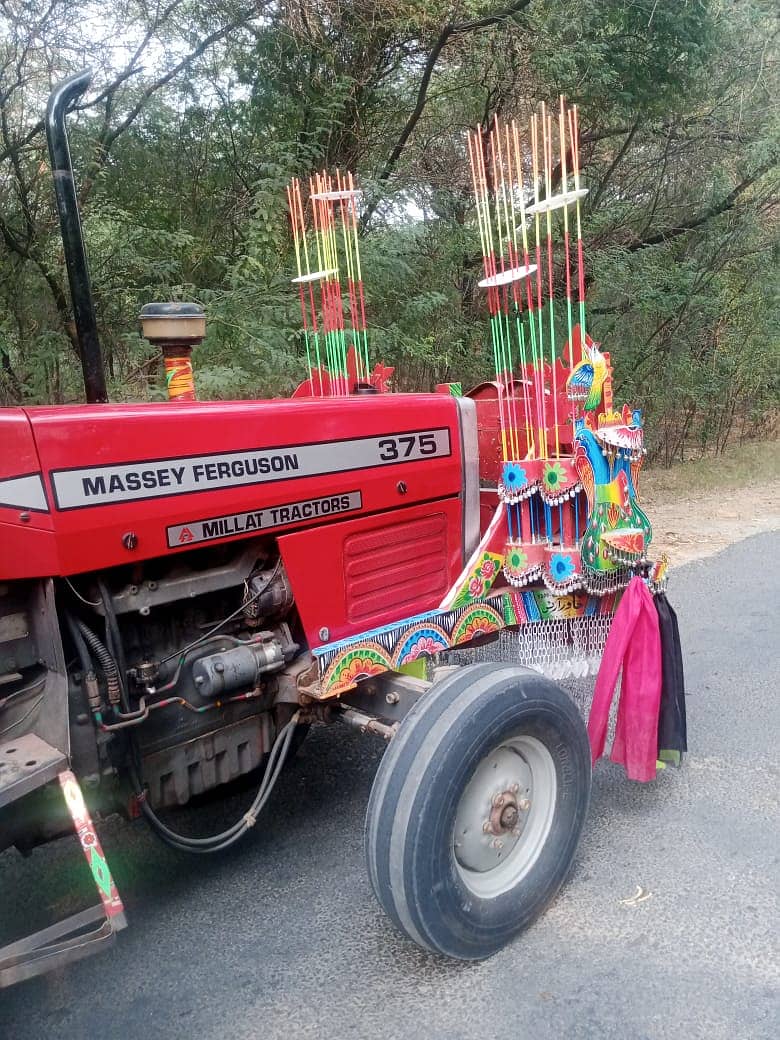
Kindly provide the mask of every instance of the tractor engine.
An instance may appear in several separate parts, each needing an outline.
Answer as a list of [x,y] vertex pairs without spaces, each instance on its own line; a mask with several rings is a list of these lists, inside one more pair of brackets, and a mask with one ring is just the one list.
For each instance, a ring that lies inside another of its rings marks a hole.
[[[44,701],[67,699],[71,761],[95,810],[103,812],[132,810],[132,791],[127,782],[129,763],[134,763],[152,809],[182,806],[194,797],[262,767],[278,731],[292,714],[296,693],[295,676],[310,665],[310,656],[301,652],[302,640],[292,592],[275,540],[262,538],[192,551],[172,559],[159,559],[49,583],[17,582],[0,585],[0,705],[4,710],[6,740],[36,719],[45,727]],[[69,820],[46,796],[28,795],[24,814],[0,809],[0,850],[10,845],[29,848],[68,830]]]
[[[87,575],[78,582],[68,582],[61,595],[69,599],[68,624],[77,657],[83,656],[82,640],[106,666],[99,677],[91,678],[87,659],[70,675],[71,695],[86,700],[86,714],[108,720],[95,743],[85,739],[85,754],[93,754],[92,769],[80,762],[80,772],[99,777],[126,749],[128,738],[139,755],[148,798],[154,808],[185,804],[194,796],[257,768],[270,747],[275,729],[271,713],[280,675],[300,650],[293,631],[291,589],[274,542],[255,541],[193,552],[174,561],[153,560],[128,573],[111,573],[107,579]],[[121,674],[126,674],[123,705]]]

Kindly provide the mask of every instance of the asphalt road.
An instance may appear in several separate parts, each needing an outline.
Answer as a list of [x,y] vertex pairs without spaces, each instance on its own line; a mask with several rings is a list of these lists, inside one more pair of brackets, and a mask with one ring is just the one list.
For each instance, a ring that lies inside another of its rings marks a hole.
[[[681,770],[668,769],[653,785],[631,784],[619,769],[603,761],[596,769],[590,815],[573,874],[552,908],[524,937],[489,961],[471,966],[444,962],[422,952],[395,932],[373,901],[361,854],[363,814],[381,746],[336,727],[314,731],[284,779],[260,832],[222,860],[181,859],[161,846],[141,827],[110,820],[100,831],[131,921],[111,952],[0,994],[0,1038],[88,1038],[216,1038],[443,1038],[576,1038],[758,1040],[780,1036],[778,993],[778,722],[780,535],[750,538],[716,557],[675,571],[669,597],[680,613],[687,667],[690,753]],[[74,842],[60,841],[23,860],[14,853],[0,855],[0,916],[22,926],[42,907],[69,913],[89,890]],[[636,905],[624,905],[639,884],[651,895]]]

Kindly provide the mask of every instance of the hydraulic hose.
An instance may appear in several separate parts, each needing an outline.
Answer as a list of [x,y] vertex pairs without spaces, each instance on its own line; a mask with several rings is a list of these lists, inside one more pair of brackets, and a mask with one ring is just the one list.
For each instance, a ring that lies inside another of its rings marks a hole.
[[183,852],[194,854],[209,854],[223,851],[231,847],[253,827],[259,814],[264,807],[277,781],[285,762],[300,714],[297,710],[288,723],[280,730],[272,747],[259,789],[249,809],[231,827],[220,833],[204,838],[192,838],[176,833],[163,823],[148,803],[141,781],[134,766],[130,770],[136,788],[135,792],[141,812],[159,838],[171,847]]
[[126,713],[130,711],[129,700],[127,693],[127,669],[124,648],[120,633],[112,596],[104,580],[100,577],[97,583],[105,613],[106,635],[106,641],[118,665],[123,709]]
[[82,621],[76,620],[76,625],[86,644],[91,650],[101,667],[106,678],[109,703],[114,704],[119,703],[122,690],[122,686],[117,666],[112,656],[106,647],[96,634]]
[[85,676],[92,671],[92,661],[85,641],[72,614],[68,611],[65,615],[66,622],[78,656],[80,661],[82,671]]

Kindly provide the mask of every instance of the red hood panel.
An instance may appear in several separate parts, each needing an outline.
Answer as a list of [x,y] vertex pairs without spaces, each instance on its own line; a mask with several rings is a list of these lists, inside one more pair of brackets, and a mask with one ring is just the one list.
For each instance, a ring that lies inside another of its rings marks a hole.
[[[125,564],[179,551],[196,541],[223,541],[265,530],[288,530],[324,522],[342,511],[355,516],[460,494],[462,478],[460,435],[455,401],[444,395],[378,395],[345,399],[57,407],[6,410],[0,414],[0,479],[41,473],[49,510],[21,523],[18,510],[0,509],[0,524],[13,525],[13,538],[0,535],[0,578],[74,573]],[[41,551],[40,540],[25,537],[42,524],[53,533],[51,550]]]

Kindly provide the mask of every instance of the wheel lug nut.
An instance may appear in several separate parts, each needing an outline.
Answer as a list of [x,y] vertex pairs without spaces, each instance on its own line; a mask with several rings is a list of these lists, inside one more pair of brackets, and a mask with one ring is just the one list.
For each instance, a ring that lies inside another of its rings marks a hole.
[[499,850],[503,848],[503,841],[495,838],[491,844],[494,849]]
[[496,807],[501,807],[504,803],[504,797],[501,793],[494,796],[492,804]]
[[527,811],[530,807],[531,804],[529,799],[525,798],[518,801],[518,809],[522,811]]
[[491,831],[491,826],[490,821],[485,821],[482,827],[483,833],[490,833]]
[[515,794],[517,793],[519,789],[519,783],[515,783],[511,785],[510,789],[511,793]]

